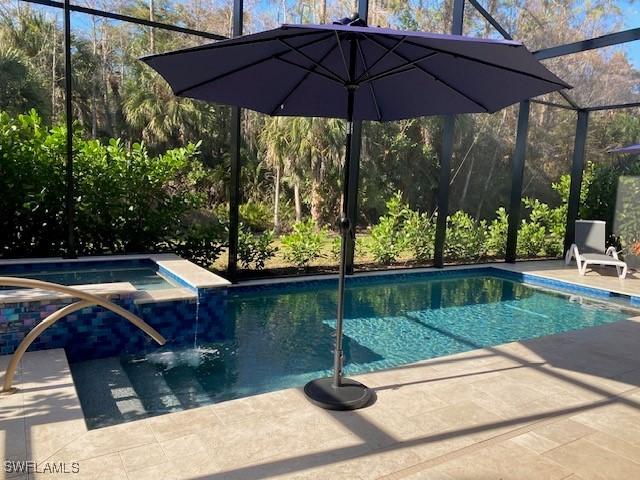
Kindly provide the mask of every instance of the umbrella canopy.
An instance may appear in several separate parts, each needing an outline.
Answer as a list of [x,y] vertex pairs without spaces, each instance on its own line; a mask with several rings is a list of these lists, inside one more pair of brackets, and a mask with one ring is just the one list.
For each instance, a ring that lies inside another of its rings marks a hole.
[[527,98],[570,87],[547,69],[519,42],[483,39],[340,24],[325,25],[284,25],[276,29],[201,46],[148,56],[142,59],[165,78],[176,95],[242,107],[272,115],[349,118],[348,92],[354,88],[353,120],[387,121],[442,114],[493,112]]
[[[540,64],[521,43],[367,27],[358,16],[329,25],[284,25],[280,28],[193,48],[144,57],[144,61],[164,77],[176,95],[247,108],[271,115],[304,116],[344,118],[350,123],[346,134],[343,188],[343,206],[346,202],[349,180],[349,163],[353,120],[391,121],[430,115],[491,112],[528,98],[570,87]],[[346,238],[354,233],[344,212],[339,220],[342,239],[333,377],[310,381],[305,387],[305,393],[312,402],[324,408],[345,410],[359,408],[367,404],[372,395],[367,387],[342,375],[343,359],[342,337],[344,305]]]
[[640,153],[640,144],[633,144],[635,145],[631,145],[614,149],[608,151],[608,153],[634,154],[636,154]]

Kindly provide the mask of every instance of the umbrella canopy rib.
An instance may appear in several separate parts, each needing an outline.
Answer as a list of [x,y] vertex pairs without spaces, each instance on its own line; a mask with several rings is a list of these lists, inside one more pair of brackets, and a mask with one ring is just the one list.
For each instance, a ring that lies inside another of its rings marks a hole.
[[[244,70],[251,67],[264,63],[273,59],[277,59],[283,55],[291,52],[287,49],[271,56],[260,59],[238,67],[231,70],[202,81],[188,87],[178,90],[173,93],[177,96],[180,96],[189,91],[203,86]],[[300,47],[308,46],[327,40],[331,35],[325,37],[313,40]]]
[[[382,116],[377,100],[373,83],[369,82],[368,84],[369,90],[371,94],[373,104],[377,114],[377,120],[381,122]],[[367,65],[365,56],[359,41],[357,47],[360,58],[363,65],[364,71],[367,77],[369,76],[368,71],[370,71]]]
[[407,72],[415,70],[417,68],[416,64],[421,62],[427,59],[439,54],[439,52],[432,52],[417,59],[408,62],[380,73],[368,78],[362,82],[355,82],[361,85],[373,82],[382,78],[388,77],[388,76]]
[[316,67],[322,69],[328,75],[339,81],[344,83],[345,80],[322,64],[322,60],[317,61],[306,54],[300,49],[309,45],[306,45],[299,48],[291,45],[284,40],[278,39],[280,43],[284,44],[286,46],[293,52],[298,54],[310,62]]
[[[418,65],[414,65],[416,69],[431,77],[434,80],[440,83],[459,95],[463,96],[465,98],[475,104],[486,112],[490,112],[490,109],[481,102],[475,99],[469,95],[445,81],[440,77],[434,74],[430,71]],[[407,62],[411,61],[407,57],[401,54],[394,50],[393,54]],[[370,40],[379,45],[384,47],[385,45],[372,38]],[[431,47],[427,47],[433,50],[436,50]],[[437,52],[440,53],[448,53],[446,52]]]
[[[563,82],[558,82],[554,80],[545,78],[538,75],[513,68],[503,65],[498,64],[456,52],[451,52],[437,47],[429,46],[430,49],[446,54],[473,62],[507,71],[539,80],[555,84],[564,88],[572,88]],[[425,46],[415,42],[407,41],[406,44],[422,48]],[[506,45],[509,47],[515,47],[512,45]]]
[[335,31],[335,35],[337,43],[341,56],[344,67],[349,81],[353,80],[352,79],[350,75],[349,65],[348,64],[344,50],[343,50],[340,37],[337,31]]
[[417,69],[413,66],[402,66],[402,67],[380,74],[365,80],[359,83],[359,85],[369,85],[378,80],[392,76],[398,75],[404,73],[411,72]]
[[383,60],[390,54],[394,52],[398,47],[400,47],[407,37],[403,36],[399,41],[390,48],[384,48],[387,50],[383,54],[356,79],[356,82],[360,81],[364,75],[369,73],[371,71]]
[[[216,42],[209,43],[192,47],[149,55],[141,57],[141,60],[146,61],[150,60],[154,58],[165,57],[216,49],[217,48],[225,48],[252,45],[273,41],[272,37],[253,39],[242,41],[242,37],[237,37],[237,38]],[[285,35],[281,38],[288,39],[306,36],[327,34],[325,31],[310,32],[304,31]]]
[[346,85],[345,84],[344,80],[335,78],[331,76],[321,73],[311,68],[283,58],[280,56],[274,58],[279,61],[298,68],[302,70],[311,74],[319,76],[336,83],[342,86]]
[[[311,74],[311,72],[306,72],[304,75],[284,97],[270,110],[270,114],[274,115],[285,103],[297,90]],[[338,46],[332,43],[329,49],[319,60],[320,63],[326,59]],[[310,69],[314,70],[315,66]]]

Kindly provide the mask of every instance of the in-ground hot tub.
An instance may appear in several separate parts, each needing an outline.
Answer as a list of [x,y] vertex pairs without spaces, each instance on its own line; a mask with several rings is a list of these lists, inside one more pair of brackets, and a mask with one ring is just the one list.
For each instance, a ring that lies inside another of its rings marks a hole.
[[[170,342],[187,342],[198,334],[213,339],[224,339],[224,302],[214,300],[226,294],[228,281],[174,254],[88,257],[73,259],[50,259],[0,260],[0,277],[21,277],[64,285],[102,296],[137,315],[157,330]],[[130,322],[101,307],[92,306],[70,314],[47,329],[34,342],[29,350],[64,348],[70,360],[101,357],[144,349],[152,340]],[[0,287],[0,355],[13,353],[26,334],[44,318],[75,301],[70,295],[38,289]]]
[[179,287],[178,283],[163,275],[159,270],[158,264],[149,258],[122,258],[124,259],[64,261],[53,262],[49,260],[25,263],[0,265],[0,276],[11,277],[19,277],[55,283],[68,286],[89,285],[117,283],[129,283],[137,290],[142,291],[171,289]]

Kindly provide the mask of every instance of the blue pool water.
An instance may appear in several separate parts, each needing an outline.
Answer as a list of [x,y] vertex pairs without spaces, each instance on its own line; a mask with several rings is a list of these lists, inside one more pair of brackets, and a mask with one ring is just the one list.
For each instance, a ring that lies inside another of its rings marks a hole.
[[[229,341],[221,343],[205,343],[195,338],[193,345],[179,346],[169,343],[164,347],[146,353],[75,363],[71,367],[88,425],[93,428],[129,420],[294,386],[302,386],[307,380],[330,374],[335,323],[336,286],[329,284],[300,285],[290,284],[255,292],[231,289],[228,300]],[[631,313],[618,306],[585,299],[574,301],[566,294],[539,289],[517,282],[484,274],[470,275],[461,278],[433,277],[377,280],[352,282],[347,288],[345,315],[345,371],[350,374],[379,370],[434,357],[618,321],[629,317]]]
[[21,277],[61,284],[70,286],[92,284],[126,282],[131,283],[136,289],[145,291],[175,288],[173,284],[159,274],[153,266],[138,262],[132,263],[121,261],[104,263],[98,262],[82,262],[77,265],[67,263],[63,266],[47,265],[40,267],[36,264],[27,271],[9,271],[0,273],[0,275]]

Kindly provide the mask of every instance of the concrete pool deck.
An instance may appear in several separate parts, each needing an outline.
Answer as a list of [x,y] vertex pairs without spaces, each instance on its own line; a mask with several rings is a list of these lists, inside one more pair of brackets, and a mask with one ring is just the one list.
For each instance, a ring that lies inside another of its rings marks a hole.
[[[76,463],[80,473],[55,475],[48,472],[29,476],[0,472],[5,478],[178,479],[260,479],[267,478],[322,479],[559,479],[640,479],[640,316],[615,323],[443,357],[356,377],[374,389],[377,399],[370,407],[354,412],[329,412],[310,405],[298,389],[289,389],[94,430],[88,432],[63,350],[48,350],[26,354],[16,380],[18,394],[0,397],[0,459],[36,461],[41,471],[62,464],[71,470]],[[543,271],[545,262],[527,262],[533,271]],[[565,271],[557,262],[545,271]],[[0,368],[4,371],[9,357],[0,357]],[[573,266],[574,276],[590,282],[591,276],[580,277]]]

